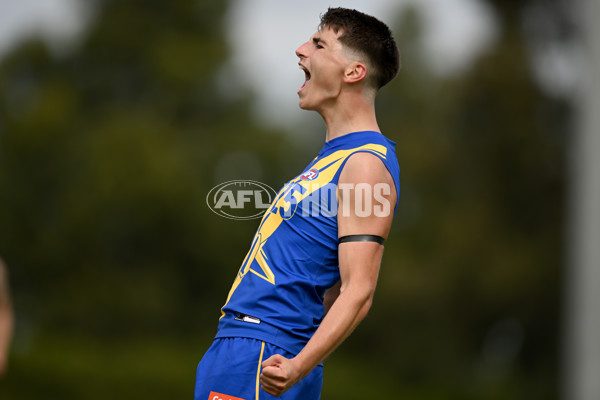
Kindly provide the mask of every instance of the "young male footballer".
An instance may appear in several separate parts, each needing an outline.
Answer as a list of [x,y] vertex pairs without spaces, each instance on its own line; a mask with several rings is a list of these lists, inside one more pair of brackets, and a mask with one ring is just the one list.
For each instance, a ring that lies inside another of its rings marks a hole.
[[322,17],[317,32],[295,51],[307,79],[298,92],[300,108],[320,113],[326,125],[325,143],[322,149],[303,171],[282,188],[264,215],[223,307],[215,340],[198,365],[195,390],[195,400],[261,400],[274,398],[304,400],[319,399],[322,386],[323,360],[345,339],[367,314],[372,302],[383,252],[383,243],[389,232],[399,193],[399,170],[394,143],[382,135],[376,119],[375,98],[380,88],[396,77],[400,63],[399,53],[389,28],[378,19],[355,10],[331,7]]

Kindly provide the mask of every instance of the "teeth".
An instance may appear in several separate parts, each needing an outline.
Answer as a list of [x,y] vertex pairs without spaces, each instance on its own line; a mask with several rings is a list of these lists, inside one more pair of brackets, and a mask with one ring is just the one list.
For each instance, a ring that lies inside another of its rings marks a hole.
[[303,71],[304,71],[306,79],[306,80],[310,80],[311,76],[311,75],[307,68],[301,65],[298,67]]
[[307,68],[301,65],[299,65],[299,69],[303,71],[304,71],[307,80],[310,79],[311,74],[310,73]]

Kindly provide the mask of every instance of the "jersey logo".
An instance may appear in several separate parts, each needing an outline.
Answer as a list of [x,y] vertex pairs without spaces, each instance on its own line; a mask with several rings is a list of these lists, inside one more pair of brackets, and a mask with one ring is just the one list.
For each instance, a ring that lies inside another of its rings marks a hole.
[[244,400],[244,399],[220,393],[211,391],[209,395],[208,400]]
[[311,181],[315,179],[319,176],[319,170],[315,168],[314,168],[301,175],[301,179],[303,180],[307,180]]

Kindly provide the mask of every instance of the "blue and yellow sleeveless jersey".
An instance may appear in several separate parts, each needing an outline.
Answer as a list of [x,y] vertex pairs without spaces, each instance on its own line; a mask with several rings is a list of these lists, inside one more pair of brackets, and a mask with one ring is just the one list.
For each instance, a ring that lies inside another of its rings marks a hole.
[[394,181],[397,194],[399,199],[399,169],[394,143],[378,132],[362,131],[343,135],[327,142],[317,156],[302,173],[285,185],[279,192],[263,217],[223,307],[216,337],[240,337],[253,338],[274,344],[294,354],[299,353],[318,327],[324,315],[323,300],[325,291],[339,281],[337,209],[336,189],[340,174],[349,156],[359,152],[367,152],[378,156],[386,166]]

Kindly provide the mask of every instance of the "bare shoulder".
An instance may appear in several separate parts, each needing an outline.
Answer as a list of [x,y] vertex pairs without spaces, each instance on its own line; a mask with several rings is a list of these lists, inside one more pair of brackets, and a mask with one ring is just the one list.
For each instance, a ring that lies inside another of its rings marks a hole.
[[376,155],[366,152],[361,152],[351,155],[341,173],[338,183],[338,236],[361,234],[367,234],[378,235],[386,239],[390,228],[397,199],[394,180],[382,160]]
[[384,183],[394,186],[393,178],[381,159],[377,156],[368,152],[359,152],[350,156],[341,173],[339,183],[350,183],[354,184],[361,183],[367,183],[371,184]]

